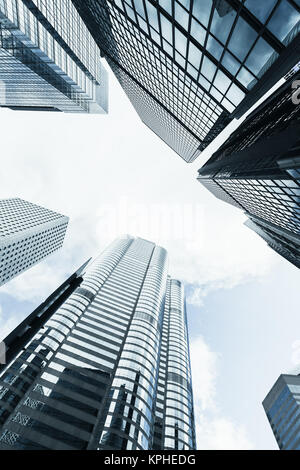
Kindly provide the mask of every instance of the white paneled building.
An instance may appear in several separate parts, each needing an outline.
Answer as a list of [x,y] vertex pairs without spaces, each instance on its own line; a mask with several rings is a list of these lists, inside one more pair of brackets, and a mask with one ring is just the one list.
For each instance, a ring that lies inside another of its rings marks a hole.
[[0,286],[7,282],[22,272],[36,264],[50,254],[57,250],[62,246],[68,223],[69,218],[45,208],[17,198],[0,200]]

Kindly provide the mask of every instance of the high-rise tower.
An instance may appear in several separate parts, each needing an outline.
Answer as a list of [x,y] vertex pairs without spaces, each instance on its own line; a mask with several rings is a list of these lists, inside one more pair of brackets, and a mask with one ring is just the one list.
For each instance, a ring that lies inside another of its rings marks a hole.
[[0,449],[96,449],[100,450],[173,449],[195,449],[195,439],[192,388],[184,291],[181,282],[170,278],[167,273],[167,254],[164,249],[145,240],[128,237],[118,239],[95,260],[81,276],[83,280],[53,314],[45,321],[32,339],[15,354],[0,375]]
[[99,49],[75,8],[71,0],[62,0],[58,2],[51,0],[1,0],[0,5],[0,106],[18,110],[60,111],[78,113],[106,113],[108,88],[107,83],[107,73],[101,62]]
[[192,162],[199,154],[223,129],[233,117],[240,117],[286,73],[292,68],[299,58],[300,37],[299,33],[300,9],[299,2],[288,0],[268,0],[261,2],[252,0],[121,0],[72,0],[116,76],[143,122],[151,129],[187,162]]
[[18,198],[0,200],[0,286],[16,276],[39,262],[47,256],[61,248],[65,235],[69,219],[65,216]]

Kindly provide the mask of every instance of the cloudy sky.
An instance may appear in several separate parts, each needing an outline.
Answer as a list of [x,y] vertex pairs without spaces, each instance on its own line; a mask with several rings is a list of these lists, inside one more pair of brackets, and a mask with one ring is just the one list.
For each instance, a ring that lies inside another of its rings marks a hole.
[[187,290],[198,445],[199,449],[277,449],[276,443],[263,411],[261,402],[278,375],[292,369],[300,358],[300,321],[297,308],[299,275],[298,270],[269,249],[262,240],[243,225],[245,218],[242,212],[214,198],[196,179],[198,169],[209,157],[216,145],[211,146],[192,164],[188,165],[142,124],[115,79],[111,75],[109,116],[96,116],[0,111],[2,162],[0,176],[0,198],[19,197],[69,216],[70,222],[63,249],[12,281],[0,288],[0,340],[4,337],[65,279],[87,259],[100,253],[114,237],[127,233],[149,239],[167,248],[170,259],[170,274],[185,281]]

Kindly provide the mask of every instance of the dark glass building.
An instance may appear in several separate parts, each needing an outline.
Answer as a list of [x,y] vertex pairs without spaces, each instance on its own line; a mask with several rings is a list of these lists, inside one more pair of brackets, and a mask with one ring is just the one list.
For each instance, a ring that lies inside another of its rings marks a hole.
[[234,116],[238,117],[246,111],[299,60],[299,39],[300,2],[290,0],[226,0],[84,0],[72,0],[120,83],[144,123],[151,129],[187,162],[192,162],[199,154],[223,129]]
[[[36,313],[30,321],[26,321],[4,341],[8,343],[7,364],[0,369],[0,449],[104,450],[175,449],[182,450],[195,449],[194,413],[184,289],[181,282],[170,278],[167,273],[167,254],[165,250],[145,240],[128,237],[118,239],[82,273],[71,280],[73,288],[64,291],[63,301],[53,305],[45,316]],[[26,332],[34,319],[40,319],[27,337]]]
[[15,110],[58,111],[76,113],[106,113],[108,106],[108,96],[107,73],[101,62],[100,51],[74,6],[71,0],[0,0],[0,107],[6,107]]
[[293,82],[300,79],[300,72],[296,72],[287,76],[287,81],[252,113],[247,118],[211,158],[199,171],[199,181],[217,197],[222,200],[244,210],[251,220],[248,225],[266,239],[267,235],[269,245],[299,268],[300,249],[300,104],[295,100]]
[[285,374],[280,376],[266,397],[263,402],[263,406],[277,442],[281,450],[300,450],[300,375],[289,375]]

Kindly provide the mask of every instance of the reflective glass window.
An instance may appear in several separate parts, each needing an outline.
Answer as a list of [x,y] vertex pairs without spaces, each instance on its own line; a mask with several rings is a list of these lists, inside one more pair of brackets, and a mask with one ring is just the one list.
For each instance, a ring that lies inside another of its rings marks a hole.
[[206,46],[208,51],[210,52],[215,59],[219,60],[222,54],[223,50],[223,48],[220,43],[216,40],[210,35],[208,37],[207,46]]
[[175,19],[184,29],[188,30],[189,16],[189,14],[177,3],[175,3]]
[[193,15],[205,26],[207,26],[209,21],[210,13],[211,15],[212,4],[212,0],[197,0],[199,1],[194,1],[193,11]]
[[248,68],[255,74],[257,75],[266,63],[271,56],[275,51],[263,38],[259,38],[253,49],[250,54],[245,63]]
[[210,81],[212,81],[216,70],[216,65],[209,59],[205,56],[203,59],[203,61],[201,71],[204,76]]

